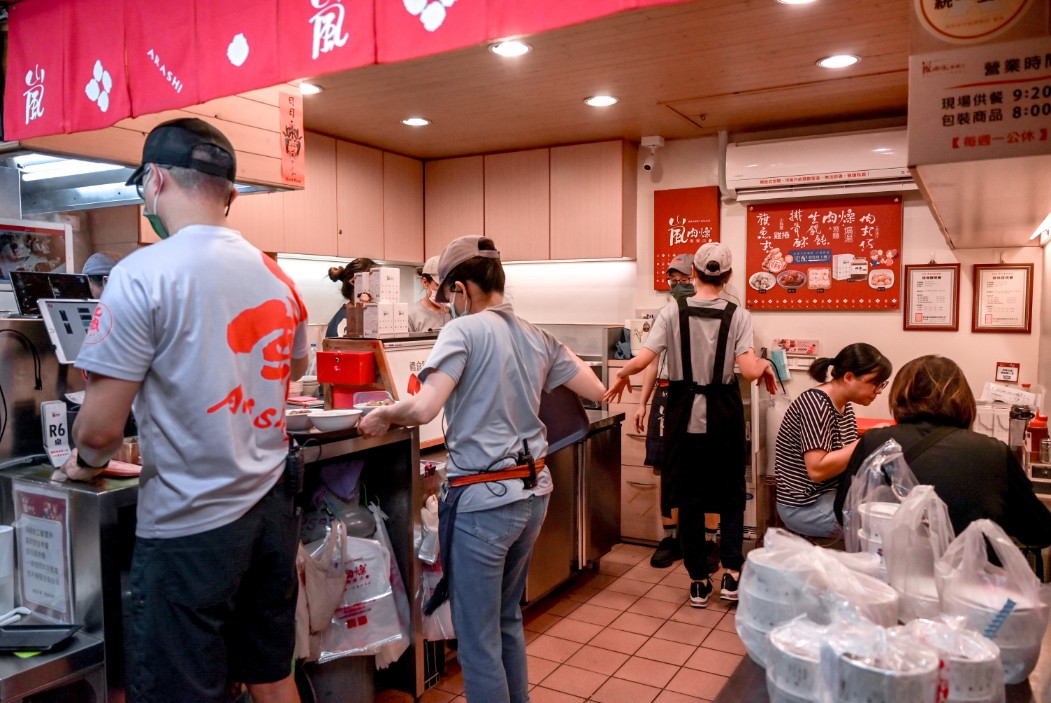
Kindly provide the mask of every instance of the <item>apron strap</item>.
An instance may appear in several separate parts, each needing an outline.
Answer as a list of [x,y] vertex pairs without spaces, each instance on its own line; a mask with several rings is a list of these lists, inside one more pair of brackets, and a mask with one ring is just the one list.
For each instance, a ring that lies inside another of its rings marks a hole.
[[[725,364],[726,351],[731,320],[737,307],[735,303],[728,301],[726,307],[720,310],[714,309],[690,307],[684,298],[679,298],[678,301],[679,313],[680,350],[683,380],[692,386],[695,394],[704,392],[708,385],[718,386],[725,385],[722,381],[722,375]],[[719,319],[720,323],[711,380],[707,385],[698,385],[693,375],[689,320],[692,316],[707,319]]]

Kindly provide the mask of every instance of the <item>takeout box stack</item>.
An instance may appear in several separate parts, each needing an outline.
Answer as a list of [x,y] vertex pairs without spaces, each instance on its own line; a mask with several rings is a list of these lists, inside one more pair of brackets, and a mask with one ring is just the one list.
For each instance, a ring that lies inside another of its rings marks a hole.
[[742,574],[736,627],[751,657],[765,667],[769,699],[775,703],[814,701],[821,703],[978,702],[1003,703],[1005,682],[1012,683],[1022,671],[1002,648],[1014,637],[1028,643],[1040,624],[1023,625],[1037,614],[1025,607],[1019,620],[1013,621],[997,640],[984,635],[979,627],[988,630],[987,607],[978,606],[973,618],[937,614],[937,619],[910,619],[905,626],[896,626],[899,620],[905,622],[899,593],[871,575],[874,555],[841,553],[819,548],[790,533],[773,528],[767,532],[764,548],[750,551]]

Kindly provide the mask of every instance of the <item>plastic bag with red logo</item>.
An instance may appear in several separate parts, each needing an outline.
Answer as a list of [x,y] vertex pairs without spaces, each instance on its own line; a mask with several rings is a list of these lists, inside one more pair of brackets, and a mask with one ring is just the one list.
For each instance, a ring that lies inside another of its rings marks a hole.
[[354,655],[376,655],[384,646],[398,641],[405,637],[400,626],[396,602],[390,579],[390,553],[379,541],[348,536],[344,543],[344,564],[346,575],[346,583],[340,604],[333,615],[329,626],[322,635],[319,663]]
[[376,528],[375,538],[387,549],[390,556],[390,580],[397,611],[399,625],[402,637],[383,646],[376,655],[376,667],[383,670],[399,659],[409,646],[410,640],[411,616],[406,587],[402,579],[401,573],[386,528],[386,522],[387,516],[378,504],[372,503],[367,507],[375,518]]

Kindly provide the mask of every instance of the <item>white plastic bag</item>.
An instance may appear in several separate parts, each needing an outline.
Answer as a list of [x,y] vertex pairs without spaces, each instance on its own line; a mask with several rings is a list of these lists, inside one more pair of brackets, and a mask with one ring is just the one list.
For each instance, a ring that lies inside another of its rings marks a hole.
[[934,573],[934,562],[944,555],[955,536],[946,505],[937,495],[932,486],[920,485],[913,489],[890,520],[890,524],[883,538],[883,553],[890,585],[901,594],[901,620],[907,621],[919,618],[936,618],[941,611]]
[[920,643],[937,651],[940,658],[939,675],[939,700],[948,703],[1003,703],[1005,699],[1004,675],[999,648],[993,642],[976,632],[945,622],[917,619],[898,629],[910,636]]
[[[935,575],[944,614],[962,617],[967,627],[989,638],[1000,647],[1006,683],[1020,683],[1029,675],[1036,663],[1049,618],[1046,587],[1036,578],[1025,557],[999,525],[987,518],[972,522],[956,539],[935,565]],[[990,546],[1001,566],[993,565],[988,558]]]
[[847,552],[868,551],[872,553],[882,553],[882,528],[886,527],[893,512],[917,483],[914,475],[905,462],[901,446],[891,438],[867,457],[851,482],[843,508],[843,536]]
[[376,665],[378,669],[384,669],[397,660],[408,648],[411,637],[411,617],[406,588],[402,578],[386,528],[387,516],[377,504],[373,503],[368,506],[375,520],[376,528],[375,538],[387,549],[390,559],[390,580],[397,611],[398,621],[401,637],[384,645],[376,654]]
[[[450,601],[446,600],[430,616],[423,612],[422,619],[423,635],[425,640],[436,641],[456,638],[452,620]],[[429,600],[442,576],[442,569],[440,561],[434,564],[423,567],[421,577],[421,596],[418,600],[422,605]]]
[[390,580],[390,553],[379,541],[347,536],[344,547],[344,563],[346,583],[340,604],[333,615],[329,626],[322,635],[319,664],[350,655],[374,655],[385,645],[403,638],[399,622],[397,608]]
[[817,700],[830,703],[834,701],[868,701],[886,703],[928,703],[936,701],[939,676],[939,656],[935,650],[920,643],[908,635],[860,620],[843,618],[832,623],[828,630],[828,638],[821,647],[820,669],[824,685]]
[[295,657],[315,661],[320,653],[321,634],[327,628],[343,594],[346,581],[343,552],[346,533],[345,525],[338,519],[330,522],[326,529],[326,537],[307,546],[300,544],[296,561],[299,583],[296,619],[297,634]]

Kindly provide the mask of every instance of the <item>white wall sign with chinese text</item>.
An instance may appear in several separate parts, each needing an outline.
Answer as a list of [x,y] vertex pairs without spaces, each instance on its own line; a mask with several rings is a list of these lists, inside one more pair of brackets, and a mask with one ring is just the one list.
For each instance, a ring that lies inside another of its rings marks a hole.
[[997,362],[996,365],[995,381],[1017,383],[1020,375],[1020,364],[1009,362]]
[[910,56],[908,125],[910,165],[917,165],[1051,154],[1051,46],[1047,37],[976,46]]
[[17,480],[12,483],[18,556],[19,579],[22,605],[49,620],[62,623],[74,622],[69,532],[69,508],[68,497],[65,493],[49,489],[36,484]]

